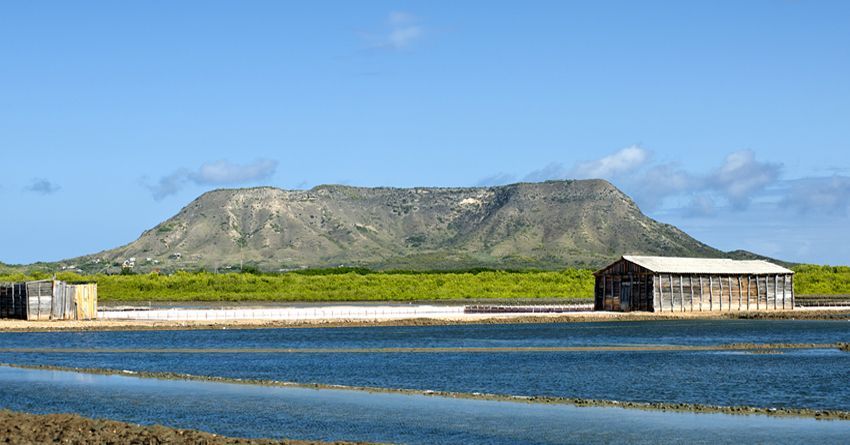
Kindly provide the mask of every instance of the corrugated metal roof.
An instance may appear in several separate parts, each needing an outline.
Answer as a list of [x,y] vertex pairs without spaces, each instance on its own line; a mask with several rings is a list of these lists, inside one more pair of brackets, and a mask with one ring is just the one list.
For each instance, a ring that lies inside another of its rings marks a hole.
[[660,273],[705,274],[794,274],[791,270],[763,260],[741,260],[706,258],[665,257],[651,256],[639,256],[625,255],[624,259],[652,271]]

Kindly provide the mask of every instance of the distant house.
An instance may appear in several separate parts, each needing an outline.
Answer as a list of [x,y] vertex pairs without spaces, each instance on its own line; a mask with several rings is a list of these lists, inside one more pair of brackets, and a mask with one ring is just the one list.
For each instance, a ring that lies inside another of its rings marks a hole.
[[742,311],[794,309],[793,271],[767,261],[643,256],[623,256],[621,259],[595,273],[595,310],[618,311],[680,312],[697,311]]

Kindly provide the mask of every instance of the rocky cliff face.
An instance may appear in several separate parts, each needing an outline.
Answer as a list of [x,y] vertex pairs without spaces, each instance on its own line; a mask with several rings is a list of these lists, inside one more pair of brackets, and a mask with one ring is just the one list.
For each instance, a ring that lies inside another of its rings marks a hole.
[[519,184],[481,188],[370,188],[329,185],[302,191],[288,191],[270,187],[216,190],[203,194],[171,218],[148,231],[128,245],[82,259],[122,263],[133,257],[136,270],[188,268],[223,269],[237,267],[241,261],[267,271],[305,267],[363,266],[375,268],[436,269],[475,267],[515,268],[520,267],[563,268],[569,266],[599,266],[625,253],[716,257],[723,254],[671,226],[644,216],[630,198],[603,179]]

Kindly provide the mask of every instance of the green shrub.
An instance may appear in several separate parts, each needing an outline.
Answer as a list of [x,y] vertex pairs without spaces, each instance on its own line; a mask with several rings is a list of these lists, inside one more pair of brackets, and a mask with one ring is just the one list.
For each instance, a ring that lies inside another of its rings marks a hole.
[[[593,290],[593,276],[589,270],[568,270],[561,272],[523,272],[489,271],[438,273],[387,273],[367,271],[359,269],[342,270],[303,271],[274,274],[180,272],[170,275],[149,274],[127,275],[96,275],[84,276],[67,273],[59,274],[57,278],[68,281],[94,281],[98,283],[99,297],[103,300],[174,300],[268,300],[291,301],[337,301],[390,300],[399,301],[486,298],[510,299],[519,298],[591,298]],[[22,281],[30,278],[19,274],[15,276],[0,277],[0,281]]]
[[795,291],[799,294],[850,294],[850,267],[846,266],[799,265],[794,267],[795,275],[794,279]]

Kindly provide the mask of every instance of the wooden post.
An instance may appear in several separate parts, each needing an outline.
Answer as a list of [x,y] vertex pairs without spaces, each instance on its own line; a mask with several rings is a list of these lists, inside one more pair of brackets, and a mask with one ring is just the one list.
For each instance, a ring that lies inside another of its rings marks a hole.
[[750,291],[751,281],[751,277],[752,276],[748,275],[747,280],[747,311],[751,310],[750,309]]
[[637,287],[637,293],[636,291],[637,299],[637,304],[634,306],[637,307],[639,311],[640,310],[642,309],[643,293],[643,282],[641,279],[640,275],[638,276]]
[[713,311],[713,276],[709,274],[709,287],[710,307],[710,311]]
[[[657,276],[658,280],[658,304],[659,312],[663,312],[663,291],[661,275],[660,274]],[[656,276],[653,276],[653,284],[654,286]]]
[[732,277],[731,275],[727,277],[726,277],[729,281],[729,309],[731,312],[732,308]]
[[699,295],[700,307],[700,311],[702,311],[703,303],[703,284],[702,277],[701,275],[697,278],[699,278]]
[[670,290],[671,298],[671,311],[675,311],[675,298],[672,273],[668,275],[670,283],[671,291]]
[[794,300],[795,296],[794,289],[794,275],[791,275],[791,309],[793,309],[798,306]]
[[683,277],[680,273],[679,277],[680,283],[680,293],[681,309],[684,313],[685,310],[684,305],[684,298],[683,281]]
[[644,284],[642,279],[641,281],[641,278],[639,274],[638,276],[637,287],[637,303],[635,306],[640,310],[642,309],[643,299],[643,289],[642,289]]
[[782,286],[783,305],[782,306],[783,310],[786,309],[786,282],[786,275],[783,275]]
[[739,306],[738,310],[740,311],[742,308],[743,291],[742,286],[742,280],[740,274],[737,278],[738,282],[739,292]]
[[756,280],[756,284],[757,292],[756,298],[757,296],[757,310],[760,310],[760,283],[759,276],[757,275],[755,276]]
[[719,310],[722,311],[723,309],[723,293],[722,276],[719,276],[719,304]]
[[695,311],[694,310],[694,276],[692,275],[688,275],[688,283],[691,287],[691,312]]
[[774,275],[774,311],[777,307],[776,300],[778,296],[778,275]]

